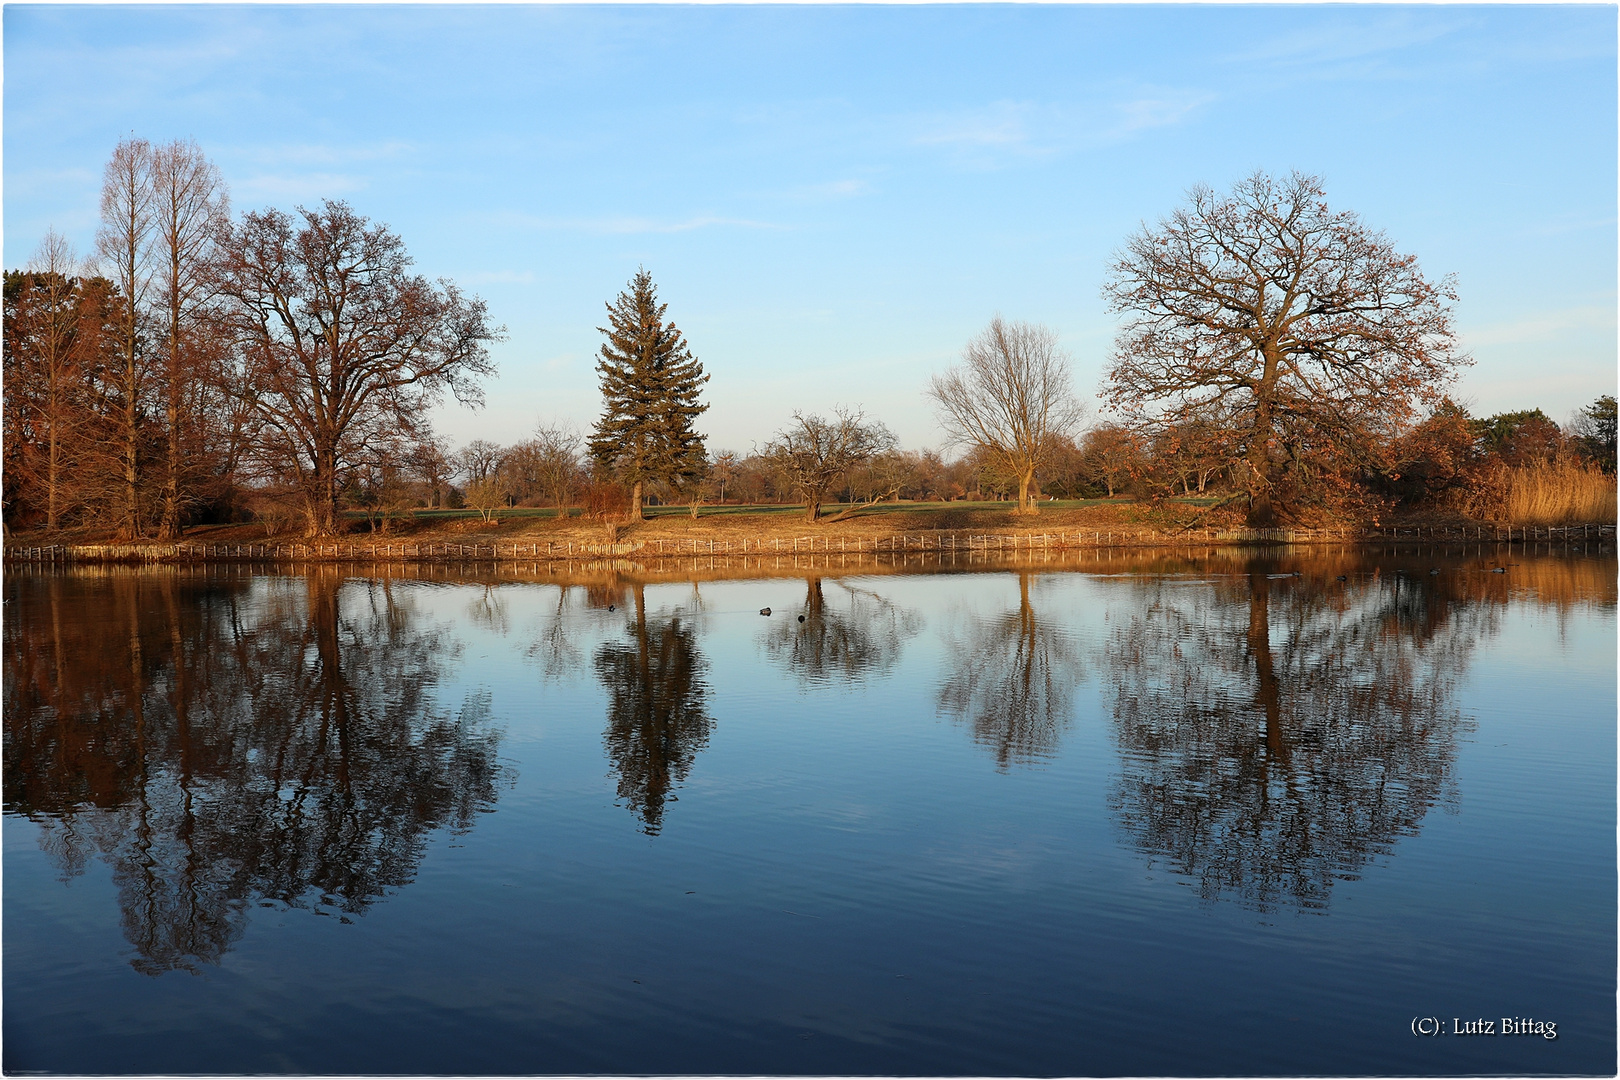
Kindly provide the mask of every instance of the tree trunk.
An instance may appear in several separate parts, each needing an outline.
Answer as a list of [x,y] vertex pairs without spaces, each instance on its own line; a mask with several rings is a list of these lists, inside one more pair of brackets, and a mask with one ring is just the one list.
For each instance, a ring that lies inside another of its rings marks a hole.
[[643,506],[643,482],[639,480],[634,483],[627,518],[631,521],[644,521]]
[[817,522],[820,517],[820,500],[812,497],[807,499],[807,505],[806,520],[810,522]]
[[318,446],[315,451],[314,472],[314,494],[310,501],[309,518],[310,531],[314,535],[334,535],[338,519],[338,503],[336,455],[335,446]]
[[57,388],[53,385],[51,392],[48,455],[47,514],[47,528],[53,532],[58,528],[59,518],[59,503],[61,483],[61,438],[59,433],[60,415]]
[[178,385],[179,375],[171,363],[166,419],[167,423],[167,456],[163,506],[158,536],[163,539],[176,539],[180,534],[180,484],[181,462],[180,430],[181,408],[179,397],[180,389]]
[[1250,656],[1254,662],[1256,675],[1255,702],[1265,716],[1265,736],[1268,763],[1286,764],[1289,748],[1281,725],[1280,708],[1280,685],[1269,640],[1268,599],[1269,582],[1264,574],[1252,574],[1250,579],[1251,599],[1246,645]]
[[1250,474],[1247,478],[1250,494],[1249,527],[1266,528],[1276,523],[1271,496],[1271,473],[1268,441],[1272,427],[1272,396],[1278,364],[1272,350],[1266,349],[1264,377],[1255,392],[1257,400],[1254,426],[1249,439],[1247,459]]
[[122,457],[125,502],[123,530],[126,538],[139,537],[138,471],[139,457],[137,405],[133,399],[134,390],[132,377],[130,391],[131,399],[126,403],[124,421],[124,445]]
[[1021,473],[1019,479],[1018,514],[1033,515],[1039,512],[1030,493],[1033,479],[1033,469],[1031,468]]

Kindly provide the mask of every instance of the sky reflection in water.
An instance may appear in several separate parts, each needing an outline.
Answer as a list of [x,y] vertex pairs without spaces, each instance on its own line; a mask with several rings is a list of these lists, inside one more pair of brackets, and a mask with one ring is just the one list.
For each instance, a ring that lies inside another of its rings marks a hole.
[[[5,639],[6,1067],[64,1071],[646,1071],[1034,1073],[1613,1071],[1614,558],[1516,554],[1510,574],[1490,574],[1491,553],[1225,554],[1082,562],[1083,574],[1032,565],[906,575],[810,565],[795,577],[678,581],[620,566],[553,585],[511,574],[432,581],[318,569],[288,577],[234,570],[7,575]],[[1416,1015],[1531,1015],[1562,1022],[1559,1040],[1414,1038]]]

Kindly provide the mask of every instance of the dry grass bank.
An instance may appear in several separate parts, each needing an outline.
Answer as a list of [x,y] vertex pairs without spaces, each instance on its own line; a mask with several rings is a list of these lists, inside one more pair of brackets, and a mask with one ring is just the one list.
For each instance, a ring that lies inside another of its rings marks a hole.
[[[1228,507],[1206,514],[1200,506],[1109,501],[1046,507],[1033,516],[1022,516],[1001,505],[919,504],[882,504],[833,522],[830,515],[813,524],[805,519],[801,509],[769,507],[704,507],[696,520],[687,513],[660,512],[639,522],[613,524],[582,516],[558,517],[550,512],[516,511],[499,514],[494,520],[426,514],[392,522],[385,531],[371,532],[364,521],[351,521],[341,541],[351,543],[389,542],[486,544],[516,542],[600,544],[610,540],[635,543],[700,539],[721,543],[810,537],[861,540],[934,533],[1019,534],[1088,530],[1127,536],[1169,531],[1199,515],[1200,527],[1229,528],[1241,525],[1241,513]],[[209,544],[254,544],[303,543],[307,539],[300,530],[277,530],[260,523],[196,526],[186,531],[184,541]],[[115,540],[106,530],[76,530],[6,534],[7,546],[101,544]]]

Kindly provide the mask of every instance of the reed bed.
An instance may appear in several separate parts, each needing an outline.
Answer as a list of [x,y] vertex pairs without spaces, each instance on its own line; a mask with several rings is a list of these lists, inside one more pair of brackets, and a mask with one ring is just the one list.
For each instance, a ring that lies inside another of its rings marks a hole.
[[1591,467],[1569,462],[1559,462],[1508,469],[1503,476],[1496,519],[1536,525],[1555,525],[1586,522],[1614,522],[1617,516],[1617,497],[1616,478]]

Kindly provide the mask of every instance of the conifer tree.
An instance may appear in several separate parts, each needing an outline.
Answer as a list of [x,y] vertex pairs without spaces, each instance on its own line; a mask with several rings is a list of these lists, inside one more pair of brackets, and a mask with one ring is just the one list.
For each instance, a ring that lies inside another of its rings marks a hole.
[[708,378],[677,327],[663,318],[668,305],[659,303],[650,274],[642,267],[613,303],[608,304],[609,326],[597,328],[607,337],[597,365],[605,407],[589,441],[592,458],[632,488],[630,516],[641,519],[644,487],[648,481],[683,486],[701,477],[707,459],[703,435],[693,429],[694,421],[708,406],[699,403],[698,394]]

